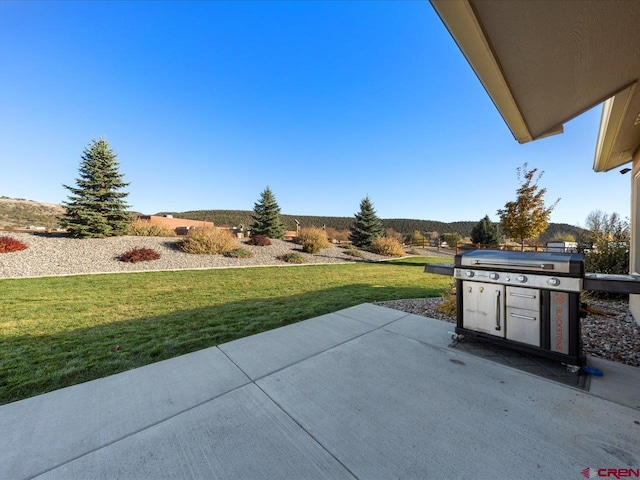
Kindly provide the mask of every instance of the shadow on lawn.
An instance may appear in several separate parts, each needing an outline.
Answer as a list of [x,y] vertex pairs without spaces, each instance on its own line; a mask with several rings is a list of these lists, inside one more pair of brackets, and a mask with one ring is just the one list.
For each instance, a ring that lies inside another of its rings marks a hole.
[[294,295],[263,299],[252,299],[213,306],[172,312],[164,315],[125,321],[115,321],[106,325],[73,329],[52,335],[33,335],[3,339],[3,356],[0,360],[0,404],[6,403],[135,368],[148,364],[329,313],[362,303],[387,300],[439,296],[442,292],[442,288],[423,288],[389,287],[364,284],[356,284]]

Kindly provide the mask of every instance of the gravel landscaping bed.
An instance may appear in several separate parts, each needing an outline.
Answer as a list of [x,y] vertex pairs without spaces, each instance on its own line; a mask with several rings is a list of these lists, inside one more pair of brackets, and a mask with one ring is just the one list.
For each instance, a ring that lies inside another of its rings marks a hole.
[[[631,315],[629,311],[628,301],[616,300],[589,299],[585,302],[590,306],[595,307],[611,315],[597,315],[589,312],[586,318],[581,319],[582,330],[583,350],[585,354],[633,366],[640,367],[640,328]],[[437,308],[444,300],[440,297],[434,298],[402,300],[376,303],[379,305],[426,317],[433,318],[455,323],[455,318],[438,312]]]
[[[7,235],[23,242],[28,246],[27,250],[0,254],[0,278],[13,278],[100,273],[129,272],[186,269],[202,269],[259,266],[282,266],[291,264],[281,261],[276,257],[292,252],[298,252],[307,259],[307,264],[350,263],[358,261],[381,261],[389,258],[362,251],[363,258],[352,257],[345,254],[345,249],[335,245],[314,255],[303,253],[300,246],[290,242],[273,239],[272,245],[263,247],[246,245],[243,239],[237,239],[238,246],[250,251],[255,255],[251,258],[231,258],[220,255],[204,255],[188,254],[178,250],[176,243],[180,237],[153,237],[125,236],[100,239],[75,239],[53,234],[36,234],[16,232],[2,232],[0,235]],[[134,263],[121,262],[117,257],[127,251],[139,247],[151,248],[161,254],[161,259]]]

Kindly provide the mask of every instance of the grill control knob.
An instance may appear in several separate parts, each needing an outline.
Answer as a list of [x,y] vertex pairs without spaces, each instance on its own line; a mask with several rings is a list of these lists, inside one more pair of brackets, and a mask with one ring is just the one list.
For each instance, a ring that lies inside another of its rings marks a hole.
[[518,275],[515,280],[521,283],[526,283],[527,281],[527,277],[523,275]]
[[499,274],[494,272],[489,274],[489,278],[492,280],[498,280],[499,276]]
[[470,278],[474,276],[474,272],[470,270],[469,270],[465,272],[465,275]]
[[547,283],[552,286],[557,286],[560,284],[560,280],[558,278],[554,277],[553,277],[549,279],[548,279]]

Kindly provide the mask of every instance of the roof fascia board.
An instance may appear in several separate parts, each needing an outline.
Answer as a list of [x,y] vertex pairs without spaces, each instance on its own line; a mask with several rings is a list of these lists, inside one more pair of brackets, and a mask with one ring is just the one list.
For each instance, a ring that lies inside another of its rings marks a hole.
[[[468,0],[430,0],[433,7],[447,28],[474,71],[514,136],[519,143],[526,143],[534,140],[504,77],[503,73],[479,22]],[[561,131],[553,131],[560,134]]]
[[597,172],[605,172],[631,161],[633,152],[627,152],[628,155],[619,156],[615,159],[611,158],[612,152],[617,138],[622,127],[622,122],[627,111],[637,83],[634,83],[607,100],[603,104],[600,122],[597,139],[593,170]]

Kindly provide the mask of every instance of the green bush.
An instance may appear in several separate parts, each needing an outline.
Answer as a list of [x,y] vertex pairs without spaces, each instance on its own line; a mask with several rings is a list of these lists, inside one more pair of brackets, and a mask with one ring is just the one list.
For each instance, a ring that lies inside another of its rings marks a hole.
[[278,257],[278,259],[279,259],[285,262],[290,263],[299,264],[306,263],[306,258],[302,255],[296,252],[292,252]]
[[363,252],[358,249],[352,245],[349,245],[345,250],[343,253],[350,256],[359,258],[363,258],[364,256]]
[[128,226],[127,234],[134,236],[147,236],[168,237],[172,237],[176,236],[175,230],[166,225],[153,223],[148,220],[137,219],[131,222]]
[[630,226],[615,212],[610,215],[600,211],[590,212],[586,222],[589,229],[588,239],[592,247],[585,252],[585,269],[589,272],[611,274],[627,274],[629,270],[629,258]]
[[297,243],[301,245],[304,252],[312,254],[316,254],[322,249],[331,247],[324,229],[313,227],[307,227],[300,230],[297,239]]
[[246,249],[242,248],[236,248],[226,253],[225,252],[224,256],[232,258],[251,258],[255,255],[252,252]]
[[629,247],[628,243],[618,242],[611,242],[607,244],[598,246],[596,249],[585,252],[585,270],[594,273],[619,274],[628,274],[629,270]]
[[200,228],[190,229],[185,238],[178,243],[179,248],[186,253],[199,254],[223,254],[231,251],[237,248],[237,243],[229,231],[212,227]]
[[405,256],[405,253],[399,241],[394,238],[380,237],[373,240],[370,247],[371,252],[377,254],[385,256],[400,257]]

